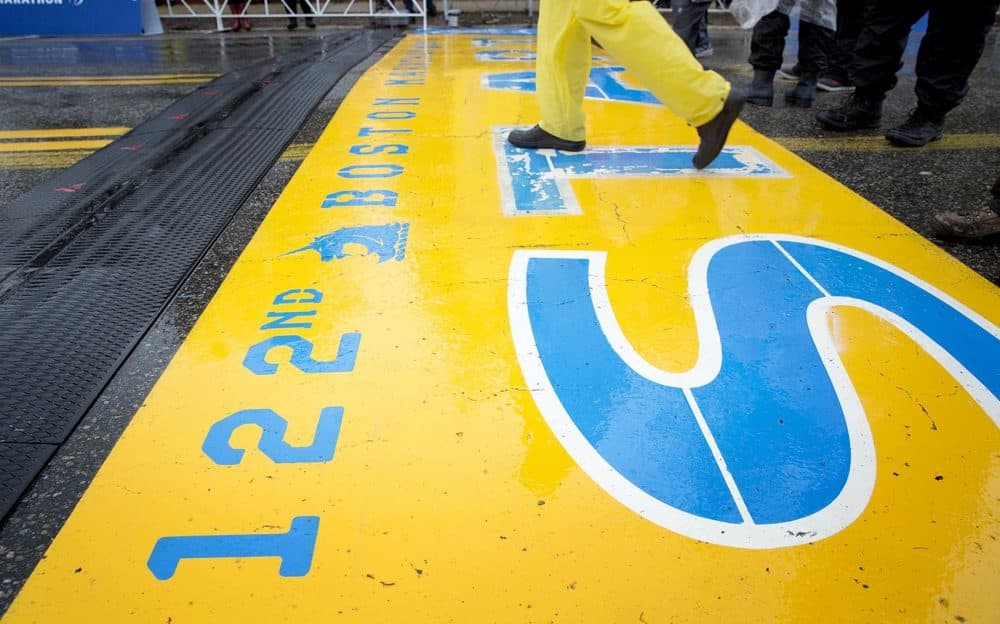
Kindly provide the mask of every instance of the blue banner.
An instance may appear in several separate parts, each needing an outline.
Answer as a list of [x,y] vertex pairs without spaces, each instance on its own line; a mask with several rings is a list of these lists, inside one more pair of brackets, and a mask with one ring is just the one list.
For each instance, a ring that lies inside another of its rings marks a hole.
[[142,33],[141,6],[137,0],[0,0],[0,35],[107,35],[138,34]]

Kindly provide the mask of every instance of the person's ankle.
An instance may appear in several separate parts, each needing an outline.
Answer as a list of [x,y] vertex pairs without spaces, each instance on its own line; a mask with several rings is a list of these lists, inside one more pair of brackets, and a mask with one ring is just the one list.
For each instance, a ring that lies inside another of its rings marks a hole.
[[916,114],[938,125],[943,125],[946,113],[940,109],[934,108],[918,102],[916,110]]

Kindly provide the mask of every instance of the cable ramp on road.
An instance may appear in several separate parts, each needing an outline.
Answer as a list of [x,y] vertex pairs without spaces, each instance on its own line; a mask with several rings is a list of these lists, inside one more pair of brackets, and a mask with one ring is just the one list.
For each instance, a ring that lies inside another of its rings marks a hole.
[[[0,464],[6,474],[0,492],[0,514],[5,515],[50,456],[64,440],[187,275],[332,86],[352,68],[392,38],[388,33],[359,30],[335,34],[303,51],[227,74],[201,87],[101,149],[22,196],[0,215],[0,351],[6,355],[0,362]],[[3,136],[23,139],[23,133],[9,132]]]

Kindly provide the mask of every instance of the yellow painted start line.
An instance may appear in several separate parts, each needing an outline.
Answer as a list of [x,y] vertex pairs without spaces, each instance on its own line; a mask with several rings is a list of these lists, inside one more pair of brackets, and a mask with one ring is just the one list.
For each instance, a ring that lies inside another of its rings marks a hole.
[[179,84],[199,84],[211,81],[216,78],[219,74],[201,73],[181,74],[139,75],[104,76],[0,76],[0,87],[54,87],[77,86],[133,86]]
[[457,34],[407,37],[358,81],[142,406],[6,616],[6,622],[512,622],[1000,622],[995,589],[1000,578],[999,291],[946,254],[784,148],[739,124],[721,158],[705,173],[690,169],[696,134],[616,71],[596,65],[588,103],[588,149],[578,154],[520,151],[503,142],[508,127],[537,122],[529,57],[513,62],[499,53],[510,40]]

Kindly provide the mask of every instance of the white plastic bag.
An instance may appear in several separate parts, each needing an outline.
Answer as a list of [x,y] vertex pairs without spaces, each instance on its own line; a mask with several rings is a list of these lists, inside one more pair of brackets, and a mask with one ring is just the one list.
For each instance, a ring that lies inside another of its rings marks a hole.
[[753,28],[760,19],[766,15],[774,11],[778,6],[779,0],[732,0],[729,10],[739,26],[746,29]]

